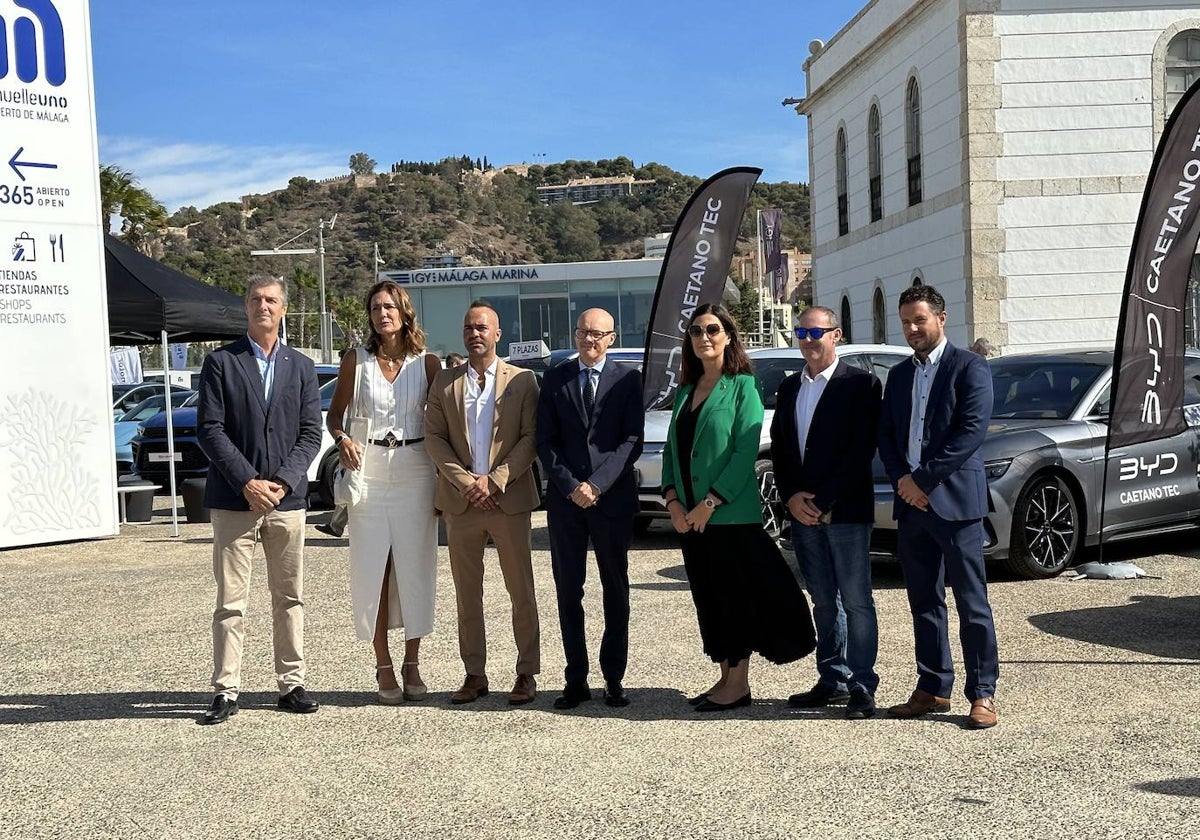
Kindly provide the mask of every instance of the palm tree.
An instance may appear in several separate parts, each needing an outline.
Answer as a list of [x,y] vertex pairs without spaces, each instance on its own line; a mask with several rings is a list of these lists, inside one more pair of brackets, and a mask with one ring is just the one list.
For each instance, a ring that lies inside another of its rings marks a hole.
[[99,176],[102,223],[109,234],[113,233],[113,217],[118,214],[122,220],[120,236],[130,246],[148,254],[156,235],[166,227],[167,213],[164,207],[144,188],[140,186],[134,174],[115,165],[106,164],[101,166]]

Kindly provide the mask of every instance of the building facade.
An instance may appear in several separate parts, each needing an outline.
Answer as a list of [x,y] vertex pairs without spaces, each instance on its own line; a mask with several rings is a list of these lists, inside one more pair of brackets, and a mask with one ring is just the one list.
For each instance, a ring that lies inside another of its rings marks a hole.
[[855,341],[902,341],[895,310],[901,290],[916,283],[934,284],[948,300],[950,339],[962,345],[982,336],[1003,351],[1113,343],[1130,246],[1153,153],[1168,114],[1200,71],[1200,3],[1050,0],[872,0],[826,44],[814,40],[804,66],[808,93],[796,110],[808,118],[815,302],[840,311]]
[[472,300],[486,300],[499,314],[502,334],[498,353],[507,356],[510,342],[542,339],[551,350],[574,347],[573,332],[578,315],[588,308],[599,307],[611,313],[616,320],[617,344],[628,347],[643,346],[661,266],[661,259],[615,261],[506,266],[492,266],[379,272],[378,280],[392,280],[405,289],[411,297],[433,353],[463,352],[462,333],[463,318]]

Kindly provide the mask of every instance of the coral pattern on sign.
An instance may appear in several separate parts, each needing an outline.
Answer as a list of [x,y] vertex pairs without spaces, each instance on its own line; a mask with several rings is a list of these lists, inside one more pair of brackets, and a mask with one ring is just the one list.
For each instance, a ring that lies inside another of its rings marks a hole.
[[82,468],[85,445],[97,426],[93,416],[80,404],[67,402],[45,393],[30,389],[25,395],[9,395],[5,409],[10,437],[0,440],[0,447],[10,450],[12,466],[9,494],[11,510],[4,524],[16,535],[94,527],[100,525],[100,478]]

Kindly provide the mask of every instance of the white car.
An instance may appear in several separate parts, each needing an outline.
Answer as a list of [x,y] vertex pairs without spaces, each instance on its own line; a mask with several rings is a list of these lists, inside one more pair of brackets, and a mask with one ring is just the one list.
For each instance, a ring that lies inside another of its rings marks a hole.
[[[799,348],[764,348],[748,351],[766,410],[760,438],[759,459],[755,466],[763,512],[764,525],[772,536],[779,537],[786,521],[785,510],[776,490],[773,467],[770,457],[770,430],[778,388],[787,377],[800,371],[806,365]],[[669,518],[662,496],[662,456],[671,417],[670,409],[647,412],[643,453],[636,465],[640,510],[635,521],[635,531],[644,532],[656,518]],[[893,365],[911,357],[912,351],[906,346],[871,344],[844,344],[837,347],[838,358],[843,362],[873,372],[883,383]]]

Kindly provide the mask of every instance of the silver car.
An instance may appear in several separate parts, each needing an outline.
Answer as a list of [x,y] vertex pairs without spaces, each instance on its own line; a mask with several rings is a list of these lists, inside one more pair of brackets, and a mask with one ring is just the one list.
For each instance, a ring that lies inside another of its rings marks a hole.
[[[775,487],[774,472],[770,456],[770,430],[778,388],[787,377],[802,370],[806,363],[798,348],[765,348],[749,351],[765,409],[765,416],[759,444],[759,458],[755,467],[763,510],[764,525],[772,536],[781,537],[786,521],[784,506]],[[661,495],[662,456],[671,417],[670,409],[647,412],[643,453],[636,465],[640,504],[640,511],[635,521],[635,531],[644,532],[656,518],[670,518]],[[883,383],[894,365],[912,356],[912,350],[903,346],[868,344],[843,344],[836,348],[840,361],[873,372]]]
[[[990,361],[994,394],[992,417],[982,451],[988,483],[989,513],[984,522],[986,555],[1016,575],[1030,579],[1054,577],[1073,564],[1081,547],[1098,545],[1113,352],[1109,349],[1012,354]],[[1188,350],[1185,362],[1185,414],[1189,429],[1173,438],[1125,447],[1111,453],[1104,507],[1104,542],[1195,527],[1200,510],[1200,352]],[[875,548],[895,546],[895,524],[891,519],[892,489],[877,460]]]

